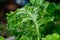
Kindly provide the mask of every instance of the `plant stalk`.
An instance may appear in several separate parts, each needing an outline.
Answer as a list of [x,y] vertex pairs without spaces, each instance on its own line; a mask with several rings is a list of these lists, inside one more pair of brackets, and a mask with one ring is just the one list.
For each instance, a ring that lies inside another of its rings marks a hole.
[[39,27],[36,21],[35,20],[35,24],[37,33],[37,40],[41,40],[40,39]]

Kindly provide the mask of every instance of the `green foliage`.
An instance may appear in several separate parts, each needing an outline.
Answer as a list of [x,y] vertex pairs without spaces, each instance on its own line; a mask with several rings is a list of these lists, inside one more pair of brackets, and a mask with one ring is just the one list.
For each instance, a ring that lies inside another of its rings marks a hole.
[[[16,40],[40,40],[42,36],[42,34],[44,31],[46,27],[46,25],[50,23],[50,22],[54,22],[54,17],[55,19],[54,13],[56,9],[57,9],[59,8],[55,6],[58,6],[54,3],[50,3],[43,0],[36,0],[38,1],[34,0],[30,0],[30,3],[33,5],[27,5],[20,9],[18,9],[14,12],[11,12],[7,14],[7,20],[8,24],[7,25],[7,29],[13,33],[14,33],[15,37],[16,35]],[[48,27],[48,26],[47,25],[47,27]]]
[[0,40],[6,40],[1,36],[0,36]]
[[42,6],[45,0],[36,0],[38,1],[34,0],[30,0],[30,3],[33,5],[37,6],[38,5]]
[[42,40],[60,40],[60,35],[59,35],[56,33],[55,33],[51,35],[47,35],[44,39],[43,37]]

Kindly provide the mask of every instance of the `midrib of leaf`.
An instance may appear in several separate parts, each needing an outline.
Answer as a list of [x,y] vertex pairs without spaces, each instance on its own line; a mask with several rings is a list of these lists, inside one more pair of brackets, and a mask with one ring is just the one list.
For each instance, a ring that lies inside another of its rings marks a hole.
[[[30,13],[32,12],[27,11],[31,18],[34,23],[35,27],[36,27],[37,35],[37,40],[40,40],[40,35],[39,30],[39,26],[36,19],[38,19],[36,18],[38,17],[34,18],[34,14]],[[36,11],[35,10],[35,12],[36,12]]]
[[35,20],[34,22],[36,27],[37,35],[37,40],[41,40],[40,39],[39,27],[38,24]]

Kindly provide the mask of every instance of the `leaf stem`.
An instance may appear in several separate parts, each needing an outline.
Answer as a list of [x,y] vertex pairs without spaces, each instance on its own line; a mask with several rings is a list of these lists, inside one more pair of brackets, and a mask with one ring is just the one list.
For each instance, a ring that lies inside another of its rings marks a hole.
[[39,27],[36,21],[35,20],[35,24],[37,33],[37,40],[41,40],[40,39]]

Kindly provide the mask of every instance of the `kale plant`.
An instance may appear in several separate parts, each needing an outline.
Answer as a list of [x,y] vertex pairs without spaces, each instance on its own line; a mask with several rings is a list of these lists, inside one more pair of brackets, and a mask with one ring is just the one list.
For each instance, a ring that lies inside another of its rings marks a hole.
[[[41,39],[42,33],[41,32],[42,32],[42,30],[44,30],[44,28],[45,26],[44,25],[48,24],[49,22],[53,22],[54,19],[53,12],[54,12],[55,8],[53,8],[54,6],[48,2],[43,0],[30,0],[30,3],[23,7],[24,8],[18,9],[15,12],[11,12],[7,14],[7,22],[8,24],[7,24],[7,28],[9,31],[12,31],[13,34],[16,36],[16,40],[40,40]],[[50,7],[52,5],[52,7]],[[30,4],[32,4],[30,5]],[[51,8],[52,8],[52,9]]]
[[6,40],[1,36],[0,36],[0,40]]
[[55,33],[51,35],[47,35],[44,39],[43,37],[42,40],[60,40],[60,35],[59,35],[56,33]]

